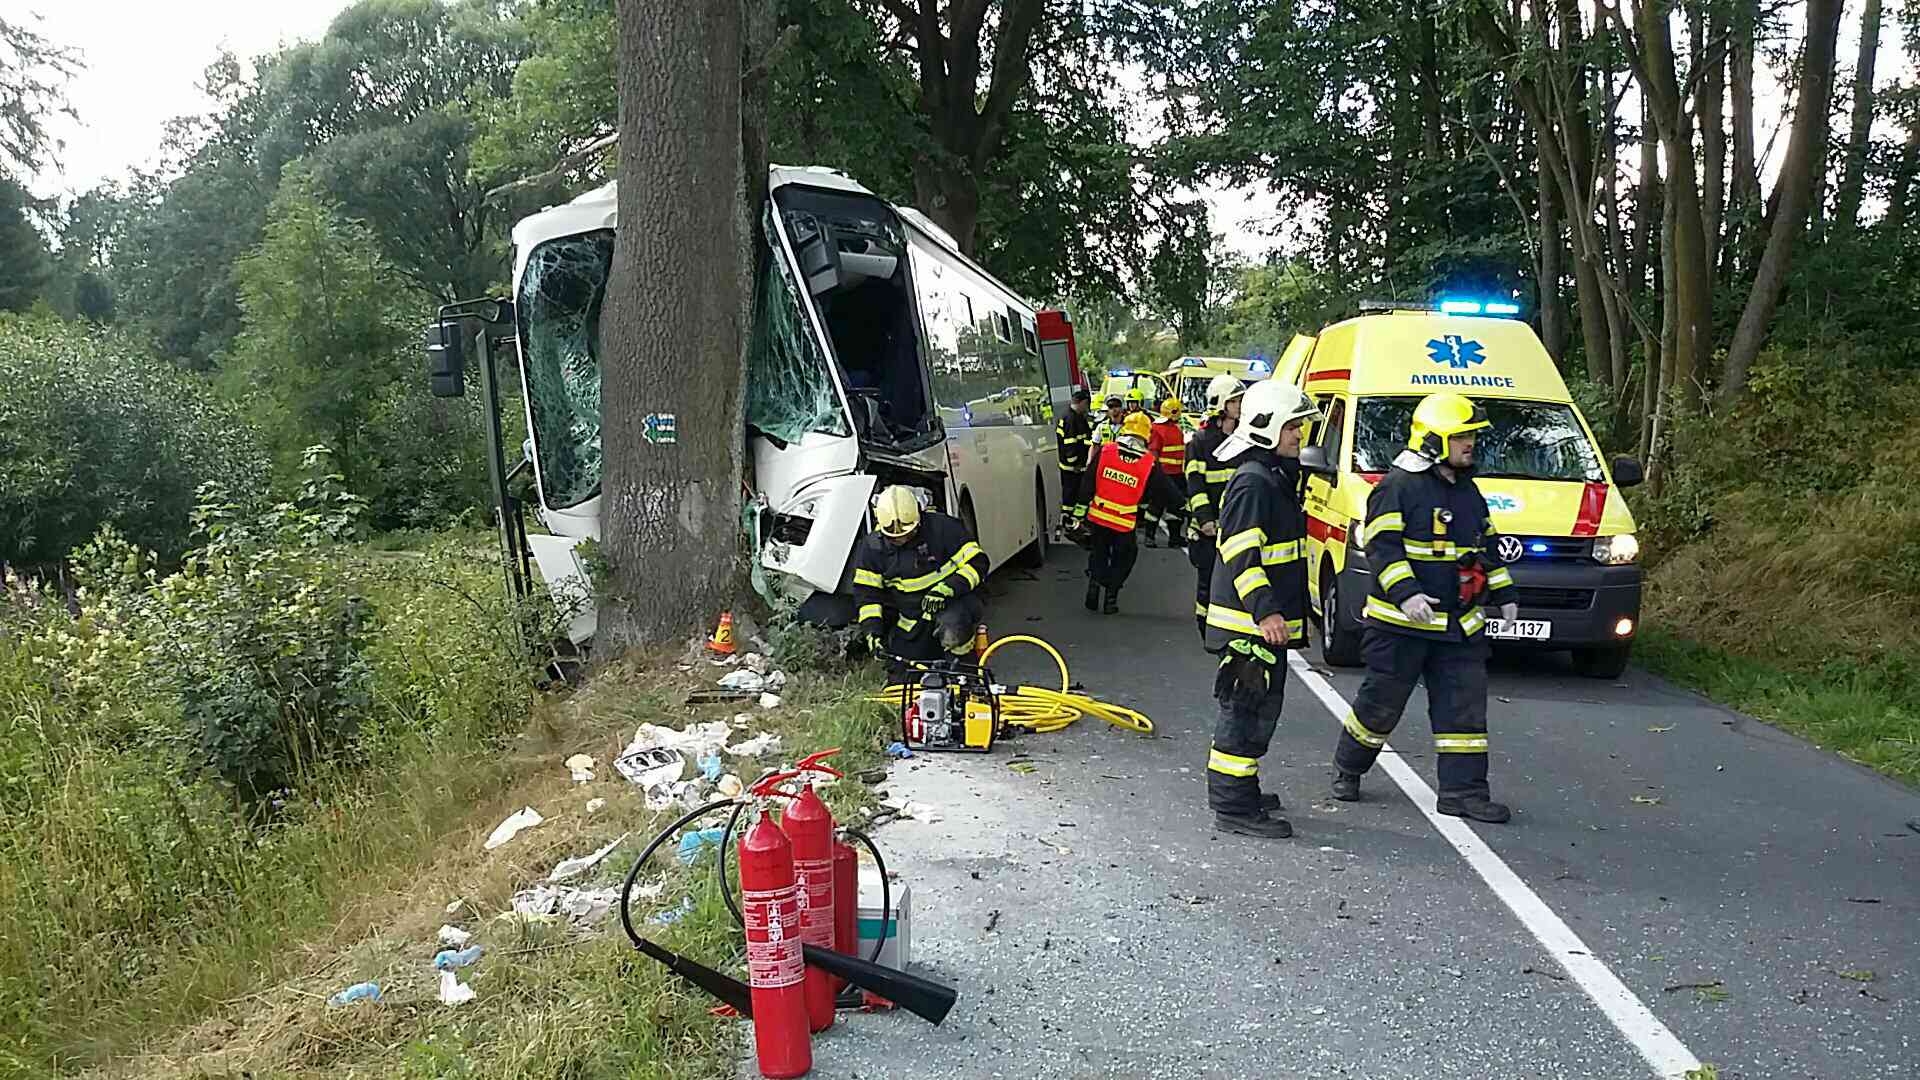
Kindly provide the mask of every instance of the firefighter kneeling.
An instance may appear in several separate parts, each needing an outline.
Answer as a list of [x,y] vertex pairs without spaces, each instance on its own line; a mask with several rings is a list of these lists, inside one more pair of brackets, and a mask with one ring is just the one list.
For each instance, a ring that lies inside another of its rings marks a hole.
[[1089,555],[1085,607],[1112,615],[1118,611],[1117,598],[1137,558],[1136,530],[1146,509],[1170,506],[1177,496],[1174,487],[1146,447],[1151,425],[1144,413],[1128,414],[1115,441],[1102,446],[1091,467],[1087,470],[1075,512],[1081,519]]
[[1438,812],[1493,823],[1509,821],[1509,808],[1489,798],[1487,747],[1487,658],[1483,598],[1498,607],[1509,622],[1517,615],[1513,582],[1505,566],[1488,570],[1484,557],[1498,539],[1484,498],[1471,478],[1477,432],[1490,426],[1483,409],[1465,396],[1443,392],[1423,399],[1413,413],[1408,448],[1395,458],[1391,472],[1370,494],[1365,529],[1366,559],[1376,573],[1364,612],[1367,624],[1363,653],[1368,673],[1343,723],[1334,758],[1333,798],[1357,801],[1360,777],[1369,770],[1398,722],[1417,681],[1425,680],[1438,766]]
[[1306,646],[1307,574],[1304,547],[1306,518],[1298,500],[1299,454],[1304,424],[1319,417],[1316,407],[1297,387],[1269,381],[1258,383],[1243,396],[1238,427],[1214,452],[1214,459],[1235,466],[1218,508],[1217,549],[1206,619],[1206,649],[1222,657],[1213,691],[1220,707],[1208,762],[1208,799],[1219,829],[1251,836],[1283,838],[1293,835],[1289,821],[1272,813],[1282,807],[1278,795],[1260,792],[1258,761],[1266,754],[1281,712],[1286,674],[1285,651]]
[[896,485],[882,490],[873,502],[876,530],[864,539],[856,552],[853,585],[861,631],[873,653],[923,661],[939,660],[944,655],[969,655],[985,608],[977,590],[990,570],[988,557],[961,521],[946,514],[922,510],[912,488]]

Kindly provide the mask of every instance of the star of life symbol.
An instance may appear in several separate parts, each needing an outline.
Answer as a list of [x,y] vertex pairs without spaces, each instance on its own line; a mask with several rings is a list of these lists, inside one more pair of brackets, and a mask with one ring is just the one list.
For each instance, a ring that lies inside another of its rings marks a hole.
[[1486,358],[1478,341],[1458,335],[1446,335],[1440,338],[1430,339],[1427,345],[1430,360],[1436,363],[1444,363],[1455,369],[1464,370],[1475,364],[1483,363]]

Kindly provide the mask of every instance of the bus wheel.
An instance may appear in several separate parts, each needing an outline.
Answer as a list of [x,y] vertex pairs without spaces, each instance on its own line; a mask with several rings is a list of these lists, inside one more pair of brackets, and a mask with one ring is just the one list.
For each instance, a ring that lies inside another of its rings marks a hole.
[[1357,667],[1362,663],[1361,647],[1362,631],[1358,626],[1350,625],[1344,614],[1337,583],[1338,576],[1330,568],[1323,570],[1321,584],[1321,652],[1326,663],[1340,667]]
[[1035,493],[1035,540],[1021,551],[1017,559],[1019,566],[1030,569],[1038,569],[1045,564],[1048,553],[1050,524],[1048,520],[1044,483],[1036,476]]

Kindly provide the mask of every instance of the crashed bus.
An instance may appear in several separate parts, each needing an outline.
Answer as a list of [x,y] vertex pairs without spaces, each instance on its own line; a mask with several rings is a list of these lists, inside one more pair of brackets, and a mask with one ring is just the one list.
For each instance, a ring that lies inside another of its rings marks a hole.
[[[852,621],[851,555],[870,526],[870,502],[879,487],[899,482],[914,487],[924,503],[965,520],[996,567],[1018,558],[1043,561],[1061,495],[1052,423],[1080,379],[1071,326],[1064,313],[1039,309],[963,254],[950,235],[914,209],[891,205],[835,169],[773,166],[765,218],[769,255],[758,283],[744,391],[751,498],[745,523],[756,549],[755,583],[769,599],[797,606],[801,618],[832,626]],[[578,545],[601,537],[601,409],[598,329],[618,225],[615,187],[609,184],[523,219],[513,227],[513,296],[483,316],[510,337],[526,411],[525,461],[508,471],[496,452],[494,472],[509,565],[534,562],[555,599],[575,610],[566,635],[580,645],[595,631],[590,585]],[[459,334],[448,326],[467,312],[453,304],[428,335],[438,394],[460,357]],[[505,481],[530,468],[543,534],[515,536],[517,515]]]

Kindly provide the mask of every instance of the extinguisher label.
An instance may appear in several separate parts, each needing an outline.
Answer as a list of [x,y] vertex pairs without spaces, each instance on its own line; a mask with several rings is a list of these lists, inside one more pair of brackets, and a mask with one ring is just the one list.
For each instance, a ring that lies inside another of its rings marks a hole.
[[805,942],[829,948],[834,945],[834,877],[831,857],[816,859],[794,859],[796,882],[802,890],[805,907],[802,917],[802,935]]
[[743,907],[750,985],[755,988],[771,989],[794,985],[803,981],[805,973],[802,927],[804,905],[800,888],[796,883],[781,889],[764,891],[745,890]]

